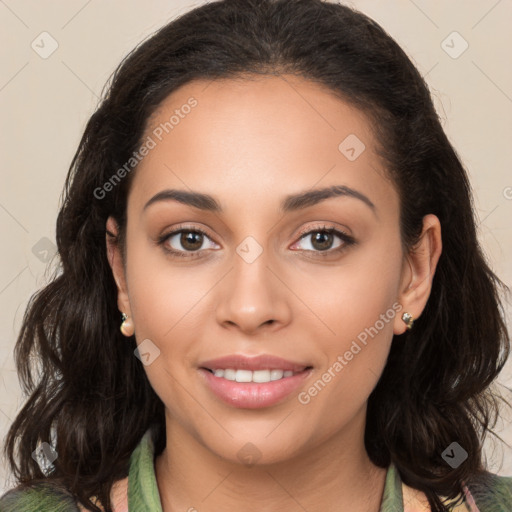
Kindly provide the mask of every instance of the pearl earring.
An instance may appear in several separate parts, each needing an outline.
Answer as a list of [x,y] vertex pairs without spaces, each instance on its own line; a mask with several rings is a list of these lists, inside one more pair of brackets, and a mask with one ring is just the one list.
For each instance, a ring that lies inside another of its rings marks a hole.
[[124,336],[129,337],[133,336],[134,332],[134,328],[133,323],[128,317],[125,313],[122,313],[122,323],[120,327],[121,331]]

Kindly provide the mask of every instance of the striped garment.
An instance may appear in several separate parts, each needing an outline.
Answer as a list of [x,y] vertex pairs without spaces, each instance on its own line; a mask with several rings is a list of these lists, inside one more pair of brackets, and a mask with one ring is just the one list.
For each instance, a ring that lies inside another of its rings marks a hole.
[[[154,448],[152,432],[149,428],[131,455],[129,474],[124,480],[117,481],[112,492],[114,512],[162,512],[162,508],[154,468]],[[13,488],[0,498],[0,512],[83,512],[85,509],[78,505],[71,495],[48,485],[40,485],[34,488],[24,489]],[[467,484],[464,502],[451,508],[451,512],[512,512],[512,477],[503,477],[488,473],[478,481]],[[403,484],[395,467],[392,463],[387,471],[383,496],[380,512],[424,512],[430,510],[421,493]]]

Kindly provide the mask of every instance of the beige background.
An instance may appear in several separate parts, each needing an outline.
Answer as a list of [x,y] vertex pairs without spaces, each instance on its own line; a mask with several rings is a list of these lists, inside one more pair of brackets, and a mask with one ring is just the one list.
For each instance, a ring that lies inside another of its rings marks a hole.
[[[2,39],[0,78],[0,106],[1,110],[0,225],[2,240],[0,275],[0,441],[23,401],[12,358],[12,352],[24,309],[31,294],[44,283],[45,251],[51,253],[55,239],[55,221],[65,176],[87,120],[94,110],[104,84],[117,64],[137,43],[177,15],[203,2],[151,0],[142,2],[114,0],[0,0],[0,31]],[[509,286],[512,282],[512,171],[512,70],[510,65],[512,0],[357,0],[350,3],[379,22],[409,54],[429,83],[446,131],[468,170],[474,189],[480,238],[494,270]],[[504,475],[512,475],[512,449],[499,444],[487,446],[491,470]],[[0,493],[13,484],[4,470],[5,463],[0,463]],[[47,31],[59,47],[45,59],[31,47],[33,43],[40,53],[51,49],[50,36],[39,36]],[[512,444],[510,416],[502,421],[502,437]],[[512,383],[512,364],[510,360],[500,380],[509,387]],[[508,323],[511,328],[512,310],[510,300],[507,307]]]

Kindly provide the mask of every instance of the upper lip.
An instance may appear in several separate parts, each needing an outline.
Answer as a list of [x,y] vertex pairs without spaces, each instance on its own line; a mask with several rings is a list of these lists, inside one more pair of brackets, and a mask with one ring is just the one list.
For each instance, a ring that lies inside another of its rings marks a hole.
[[212,370],[221,369],[244,369],[254,371],[268,369],[280,369],[286,371],[301,372],[310,366],[308,365],[286,360],[279,357],[273,356],[268,354],[264,354],[256,356],[247,356],[238,354],[234,354],[206,361],[200,364],[200,367]]

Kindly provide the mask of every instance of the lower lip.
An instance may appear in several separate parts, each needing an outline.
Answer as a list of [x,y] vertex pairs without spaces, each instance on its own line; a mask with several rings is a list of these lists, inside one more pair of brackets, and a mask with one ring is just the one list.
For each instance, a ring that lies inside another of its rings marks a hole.
[[278,403],[295,391],[302,385],[304,380],[310,375],[312,369],[305,370],[290,377],[286,377],[275,381],[271,381],[267,383],[241,383],[217,377],[209,371],[201,368],[199,370],[205,380],[208,387],[216,396],[226,403],[237,408],[256,409],[268,407]]

